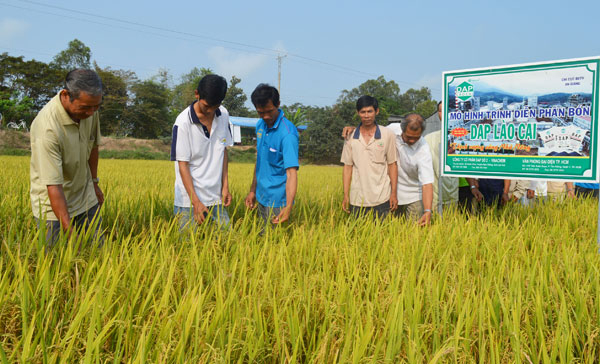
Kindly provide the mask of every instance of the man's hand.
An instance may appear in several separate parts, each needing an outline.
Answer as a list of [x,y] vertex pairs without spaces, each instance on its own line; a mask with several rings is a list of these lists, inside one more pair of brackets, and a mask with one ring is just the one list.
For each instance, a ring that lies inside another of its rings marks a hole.
[[291,212],[292,206],[287,206],[283,208],[282,208],[280,212],[277,216],[272,219],[272,223],[275,224],[280,224],[288,220]]
[[252,210],[256,208],[257,206],[256,196],[254,192],[249,192],[245,199],[245,204],[247,208]]
[[350,213],[349,204],[349,198],[345,196],[343,199],[342,206],[343,211],[347,212],[345,213]]
[[227,186],[224,186],[222,189],[222,205],[226,207],[230,205],[232,200],[232,196]]
[[471,192],[472,194],[478,202],[481,202],[483,199],[483,194],[479,191],[478,187],[473,187],[475,188],[471,188]]
[[94,182],[93,184],[95,192],[98,202],[99,207],[101,207],[103,205],[104,201],[104,197],[103,193],[98,184],[99,183]]
[[346,139],[350,136],[352,135],[356,128],[355,127],[347,126],[343,128],[342,133],[342,138]]
[[567,196],[568,198],[577,199],[576,195],[575,194],[573,189],[568,189],[567,192]]
[[501,204],[504,205],[508,203],[509,202],[509,198],[508,193],[504,192],[503,193],[501,199]]
[[390,211],[394,211],[396,210],[398,206],[398,202],[397,195],[395,194],[391,194],[389,202],[390,206]]
[[418,225],[421,226],[425,226],[429,224],[431,219],[432,212],[430,211],[425,211],[424,213],[418,221]]
[[530,189],[527,189],[527,199],[533,199],[535,196],[535,191]]
[[192,203],[193,209],[193,217],[195,221],[199,224],[202,224],[208,215],[209,212],[207,208],[199,199],[195,199]]

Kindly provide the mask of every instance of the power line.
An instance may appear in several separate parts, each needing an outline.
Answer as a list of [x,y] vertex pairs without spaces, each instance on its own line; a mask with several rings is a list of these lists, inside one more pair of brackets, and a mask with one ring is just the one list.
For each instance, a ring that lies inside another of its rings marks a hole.
[[[54,56],[54,54],[43,52],[26,49],[9,47],[2,45],[0,45],[0,49],[3,49],[13,51],[23,52],[32,54],[36,54],[48,56]],[[108,62],[102,59],[95,59],[95,62],[96,61],[109,66],[127,68],[135,68],[128,65],[117,64],[109,62]],[[155,69],[146,67],[138,67],[138,69],[141,68],[151,71],[155,71]]]
[[[43,3],[31,0],[19,0],[22,2],[32,4],[74,13],[82,15],[94,17],[112,21],[161,31],[203,39],[209,40],[214,42],[223,43],[245,47],[257,50],[266,51],[276,54],[282,53],[280,50],[233,41],[186,32],[185,32],[163,27],[156,26],[117,18],[81,11]],[[376,77],[376,75],[371,73],[366,72],[328,62],[289,52],[286,52],[287,55],[319,64],[337,68],[347,71],[353,72],[367,76]]]
[[[281,50],[264,47],[212,37],[195,34],[133,21],[95,14],[83,11],[71,9],[30,0],[19,0],[22,2],[73,13],[90,17],[94,17],[119,23],[171,33],[169,36],[163,34],[111,24],[104,23],[88,19],[84,19],[63,14],[58,14],[37,9],[26,8],[12,4],[0,3],[2,5],[29,11],[52,15],[91,23],[144,33],[166,38],[177,39],[185,41],[197,41],[201,40],[245,47],[251,49],[241,49],[230,46],[224,47],[242,52],[266,55],[281,55]],[[285,52],[288,56],[292,57],[294,62],[304,63],[308,65],[319,65],[334,71],[343,73],[373,77],[379,77],[376,74],[365,72],[348,67],[289,52]],[[411,82],[396,80],[396,82],[414,86],[422,86]],[[193,40],[181,36],[197,38]],[[438,89],[430,88],[433,91]],[[173,36],[175,34],[180,36]]]

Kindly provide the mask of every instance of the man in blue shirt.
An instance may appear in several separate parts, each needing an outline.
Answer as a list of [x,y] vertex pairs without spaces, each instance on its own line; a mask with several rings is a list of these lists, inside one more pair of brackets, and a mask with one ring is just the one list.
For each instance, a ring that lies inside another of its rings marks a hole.
[[260,117],[256,127],[257,147],[257,157],[253,179],[250,191],[245,200],[246,207],[252,209],[258,206],[260,214],[266,225],[270,220],[274,225],[289,220],[297,189],[297,171],[299,167],[298,156],[298,135],[297,130],[293,123],[286,119],[283,112],[279,107],[280,103],[279,94],[275,87],[265,84],[259,84],[252,94],[251,99]]

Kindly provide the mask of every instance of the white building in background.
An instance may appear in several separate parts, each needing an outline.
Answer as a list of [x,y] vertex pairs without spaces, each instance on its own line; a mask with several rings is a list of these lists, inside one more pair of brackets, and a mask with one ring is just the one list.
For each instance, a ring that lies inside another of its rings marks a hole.
[[538,104],[538,97],[536,96],[529,96],[528,99],[528,104],[529,108],[537,108]]
[[583,103],[583,98],[578,94],[573,94],[569,97],[568,102],[568,106],[575,107],[582,103]]
[[493,101],[488,101],[487,104],[488,111],[492,111],[495,110],[494,103]]
[[473,97],[473,110],[476,111],[480,111],[480,97]]
[[503,104],[502,108],[503,110],[507,110],[508,108],[508,97],[504,97],[503,100]]
[[591,117],[589,116],[574,116],[573,119],[573,123],[577,126],[583,129],[590,130],[591,128]]

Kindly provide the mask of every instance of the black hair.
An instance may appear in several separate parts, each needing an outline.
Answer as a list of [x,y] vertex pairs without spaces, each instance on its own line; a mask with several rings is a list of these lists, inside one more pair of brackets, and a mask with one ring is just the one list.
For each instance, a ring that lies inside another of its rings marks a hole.
[[359,98],[356,103],[356,110],[359,111],[363,108],[371,106],[373,106],[376,112],[378,109],[378,103],[377,99],[371,96],[365,95]]
[[78,98],[81,92],[83,92],[91,96],[102,96],[103,88],[101,79],[95,71],[87,69],[76,69],[69,72],[66,76],[64,84],[64,88],[67,92],[71,101]]
[[278,90],[274,87],[264,83],[260,83],[251,94],[251,100],[254,106],[264,107],[268,103],[269,99],[275,107],[279,107],[280,99]]
[[227,91],[227,83],[225,79],[221,76],[213,74],[210,74],[203,77],[199,82],[197,89],[198,94],[200,99],[204,100],[211,106],[220,105],[224,99]]

